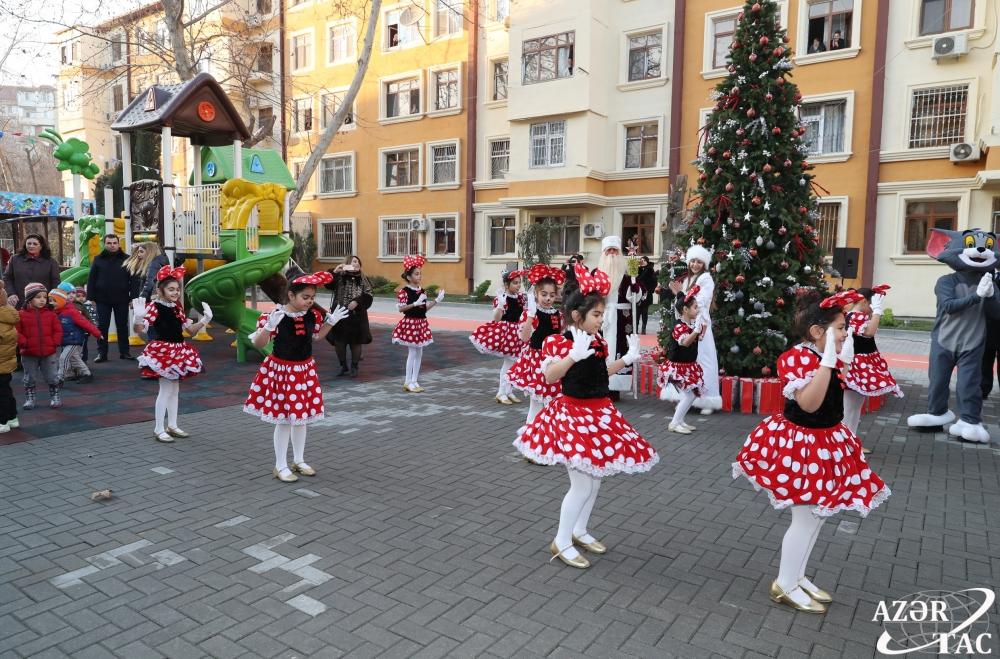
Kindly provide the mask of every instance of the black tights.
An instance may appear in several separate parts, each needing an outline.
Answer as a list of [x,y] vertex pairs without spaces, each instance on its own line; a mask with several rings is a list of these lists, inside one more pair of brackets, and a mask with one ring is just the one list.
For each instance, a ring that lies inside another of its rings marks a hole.
[[334,346],[338,358],[341,364],[346,367],[347,363],[347,349],[349,345],[353,364],[357,364],[363,359],[363,344],[357,343],[349,344],[345,342],[335,342]]
[[647,328],[649,307],[647,306],[637,306],[636,311],[637,311],[637,315],[635,331],[638,333],[645,334]]

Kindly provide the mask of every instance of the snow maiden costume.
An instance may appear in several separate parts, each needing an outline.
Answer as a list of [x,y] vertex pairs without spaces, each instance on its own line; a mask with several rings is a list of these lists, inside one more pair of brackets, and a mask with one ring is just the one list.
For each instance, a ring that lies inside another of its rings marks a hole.
[[479,326],[469,337],[470,341],[480,353],[502,358],[496,402],[508,405],[519,400],[512,395],[512,386],[508,379],[508,373],[517,358],[525,348],[525,344],[520,337],[520,322],[527,303],[527,296],[520,292],[512,294],[509,289],[513,282],[518,282],[526,273],[520,270],[503,272],[501,288],[493,302],[494,312],[502,310],[499,319],[491,321]]
[[[529,342],[507,374],[510,384],[530,397],[535,413],[561,392],[560,382],[547,383],[542,367],[543,357],[542,347],[548,337],[559,334],[562,326],[562,313],[556,308],[536,308],[533,317],[527,309],[522,322],[531,322],[533,328]],[[565,282],[565,273],[560,269],[537,263],[528,272],[528,280],[534,287],[545,281],[552,281],[557,287]],[[528,422],[535,417],[529,410]]]

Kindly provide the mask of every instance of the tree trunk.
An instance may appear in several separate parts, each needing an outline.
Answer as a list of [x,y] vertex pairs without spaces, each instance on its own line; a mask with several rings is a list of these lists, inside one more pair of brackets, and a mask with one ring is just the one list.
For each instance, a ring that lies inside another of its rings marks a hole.
[[185,42],[184,35],[185,26],[183,18],[184,0],[162,0],[170,46],[174,59],[174,68],[181,81],[191,80],[197,72]]

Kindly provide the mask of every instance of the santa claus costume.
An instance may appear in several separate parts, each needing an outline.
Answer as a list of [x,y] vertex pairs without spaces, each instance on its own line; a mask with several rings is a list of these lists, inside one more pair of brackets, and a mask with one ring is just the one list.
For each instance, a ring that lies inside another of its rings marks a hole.
[[418,382],[424,347],[433,343],[433,337],[427,319],[427,312],[444,299],[445,291],[441,289],[434,300],[428,300],[425,290],[421,287],[422,277],[422,268],[427,261],[423,255],[409,255],[404,257],[402,278],[407,283],[397,292],[397,308],[404,316],[395,327],[392,334],[392,343],[408,347],[408,352],[403,390],[409,393],[420,393],[424,391]]
[[[286,303],[259,317],[256,331],[249,336],[254,346],[260,350],[273,339],[272,352],[264,359],[252,383],[243,407],[244,411],[274,425],[275,464],[272,474],[285,483],[299,480],[293,472],[312,477],[317,472],[303,460],[307,426],[323,418],[325,413],[323,394],[312,352],[313,342],[324,338],[331,328],[349,314],[341,305],[325,315],[314,303],[317,287],[330,283],[332,277],[328,271],[298,276],[289,285],[285,297]],[[290,441],[293,449],[293,461],[290,469],[287,463],[287,452]]]
[[179,381],[203,372],[203,362],[194,346],[184,341],[184,330],[193,336],[211,321],[212,315],[210,307],[203,302],[201,320],[195,324],[186,317],[182,304],[181,283],[185,274],[184,267],[172,268],[166,264],[155,274],[157,298],[147,304],[141,297],[132,301],[135,331],[149,332],[155,339],[149,341],[137,361],[143,376],[148,379],[158,379],[159,389],[155,405],[154,436],[157,441],[168,443],[190,435],[178,427]]
[[779,356],[777,365],[779,377],[784,381],[785,412],[767,417],[750,433],[732,466],[733,479],[744,475],[757,490],[765,490],[774,509],[792,508],[792,522],[783,540],[778,578],[772,583],[770,595],[773,600],[804,612],[823,613],[832,597],[805,577],[806,564],[825,518],[844,510],[853,510],[865,517],[891,494],[889,488],[867,465],[859,439],[842,422],[843,412],[844,373],[853,359],[853,344],[847,331],[842,306],[852,303],[844,293],[821,300],[819,294],[814,291],[800,296],[796,318],[796,332],[804,341]]
[[543,344],[542,368],[548,381],[561,380],[562,392],[540,411],[533,421],[520,430],[513,445],[532,462],[548,465],[566,465],[570,479],[570,489],[562,502],[558,532],[550,547],[551,554],[572,567],[585,568],[590,566],[574,545],[596,554],[606,553],[606,547],[589,534],[588,523],[599,490],[601,478],[620,473],[642,473],[652,468],[659,458],[655,450],[623,417],[610,399],[609,375],[634,363],[639,357],[638,335],[629,336],[627,354],[608,365],[608,344],[599,334],[603,318],[604,299],[610,289],[610,280],[600,269],[591,274],[578,265],[575,273],[580,287],[565,303],[566,315],[572,326],[566,333],[548,337]]
[[689,434],[697,428],[684,422],[684,418],[704,384],[702,367],[698,362],[699,341],[703,338],[703,326],[699,324],[697,296],[699,289],[696,285],[684,296],[678,298],[675,308],[681,318],[675,325],[672,331],[671,351],[667,359],[659,366],[658,381],[662,400],[666,400],[667,384],[673,384],[681,394],[681,398],[677,403],[674,416],[668,426],[669,431],[681,434]]
[[502,358],[498,389],[495,398],[498,403],[508,405],[521,401],[512,393],[512,387],[507,377],[508,372],[525,347],[525,343],[520,336],[520,322],[527,303],[527,296],[521,292],[521,278],[525,273],[520,270],[510,270],[501,274],[502,284],[493,302],[494,314],[491,321],[479,326],[469,337],[470,341],[480,353]]

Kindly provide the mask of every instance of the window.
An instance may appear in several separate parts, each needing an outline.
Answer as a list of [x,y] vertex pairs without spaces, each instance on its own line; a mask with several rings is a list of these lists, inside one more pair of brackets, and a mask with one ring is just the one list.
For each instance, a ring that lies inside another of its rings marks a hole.
[[462,29],[463,14],[462,13],[462,0],[436,0],[435,9],[435,37],[440,37],[460,33]]
[[78,61],[79,57],[79,42],[74,41],[71,46],[71,57],[73,62]]
[[929,35],[958,30],[971,28],[973,20],[974,0],[921,0],[920,35]]
[[992,204],[992,214],[991,231],[995,233],[1000,232],[1000,197],[993,197]]
[[622,213],[622,238],[626,247],[633,244],[637,245],[637,255],[652,255],[654,247],[655,225],[655,212],[640,212],[638,213]]
[[[325,128],[333,118],[343,103],[345,92],[334,92],[321,95],[321,127]],[[340,130],[354,126],[353,117],[353,112],[348,111],[345,116],[342,124]]]
[[420,78],[408,78],[385,83],[384,87],[386,98],[385,108],[387,118],[412,116],[420,114]]
[[387,151],[383,153],[384,163],[384,169],[383,188],[389,188],[420,186],[419,148],[413,148],[395,151]]
[[124,88],[119,85],[115,85],[112,89],[112,111],[116,113],[121,112],[124,108]]
[[429,218],[430,226],[432,232],[433,254],[438,255],[445,255],[452,256],[457,255],[457,218],[453,216],[446,217],[433,217]]
[[505,179],[509,170],[510,150],[510,138],[491,139],[489,143],[490,147],[490,180],[496,180]]
[[319,194],[349,193],[354,191],[353,174],[353,158],[350,154],[323,158],[320,165]]
[[434,109],[438,111],[451,109],[455,109],[459,107],[459,71],[456,69],[434,71],[433,76],[435,92]]
[[508,72],[508,60],[506,59],[497,60],[492,63],[492,86],[491,97],[493,101],[507,100]]
[[514,217],[490,217],[490,255],[499,255],[514,254],[516,251],[516,226]]
[[272,11],[272,0],[256,0],[256,14],[270,14]]
[[123,147],[122,138],[120,134],[114,134],[114,142],[115,156],[116,160],[120,162],[123,156]]
[[524,41],[522,47],[522,57],[523,79],[524,84],[536,83],[571,76],[573,72],[575,32],[572,31],[536,39]]
[[412,217],[402,218],[382,219],[382,228],[383,257],[401,257],[419,252],[419,237],[417,233],[410,230]]
[[349,221],[328,221],[320,220],[320,236],[319,259],[341,259],[354,254],[353,241],[353,223]]
[[304,161],[296,161],[292,163],[292,169],[293,177],[297,183],[298,182],[304,168]]
[[264,107],[257,110],[257,122],[258,128],[266,126],[270,124],[271,128],[268,132],[268,137],[273,136],[273,131],[274,111],[272,107]]
[[503,22],[509,16],[510,4],[510,0],[494,0],[493,5],[493,11],[491,17],[495,22]]
[[661,77],[662,32],[657,32],[629,37],[628,67],[628,81],[636,81]]
[[291,37],[291,69],[296,70],[312,67],[312,33],[305,33],[297,35]]
[[531,149],[530,164],[531,168],[559,166],[565,165],[565,120],[559,120],[530,125],[530,132]]
[[311,98],[295,99],[294,102],[293,125],[293,132],[307,132],[313,130],[313,103]]
[[726,66],[730,48],[732,43],[736,27],[736,16],[730,15],[731,16],[721,17],[714,19],[712,24],[713,34],[713,42],[712,69],[720,69]]
[[913,91],[908,148],[916,148],[946,146],[962,141],[965,137],[966,118],[968,94],[968,85],[964,84]]
[[113,36],[111,42],[111,57],[113,64],[121,61],[124,56],[125,48],[125,36],[119,33]]
[[399,21],[403,12],[403,8],[387,11],[385,18],[385,22],[384,49],[390,49],[400,47],[419,42],[420,41],[419,28],[419,24],[408,25],[404,25]]
[[273,44],[267,42],[259,44],[258,49],[258,54],[255,63],[255,71],[263,73],[273,73]]
[[169,42],[169,33],[165,20],[160,20],[156,22],[155,31],[155,43],[161,47],[167,46]]
[[354,54],[354,49],[355,39],[354,28],[352,24],[347,23],[331,26],[328,30],[328,64],[334,65],[352,61]]
[[294,7],[305,4],[306,0],[289,0],[288,2],[288,6],[290,7]]
[[580,248],[580,216],[540,216],[534,218],[534,222],[550,222],[553,226],[549,240],[551,253],[560,255],[577,253]]
[[60,48],[60,52],[61,64],[64,65],[69,64],[71,60],[70,59],[69,46],[63,44]]
[[837,246],[837,241],[839,233],[839,228],[841,208],[841,203],[837,202],[819,202],[818,208],[819,217],[817,229],[820,236],[819,250],[824,257],[832,257],[833,251]]
[[447,184],[453,184],[458,183],[458,142],[453,142],[446,144],[430,145],[430,185]]
[[808,8],[808,40],[807,53],[839,50],[850,46],[854,4],[853,0],[810,0]]
[[956,230],[958,202],[954,200],[921,200],[906,202],[906,209],[904,235],[904,254],[924,254],[931,228],[939,228],[949,230]]
[[806,127],[805,141],[809,154],[816,155],[841,153],[845,151],[845,129],[846,101],[842,100],[828,102],[814,103],[804,103],[801,107],[801,121]]
[[654,122],[625,127],[625,169],[656,167],[658,159],[658,123]]

